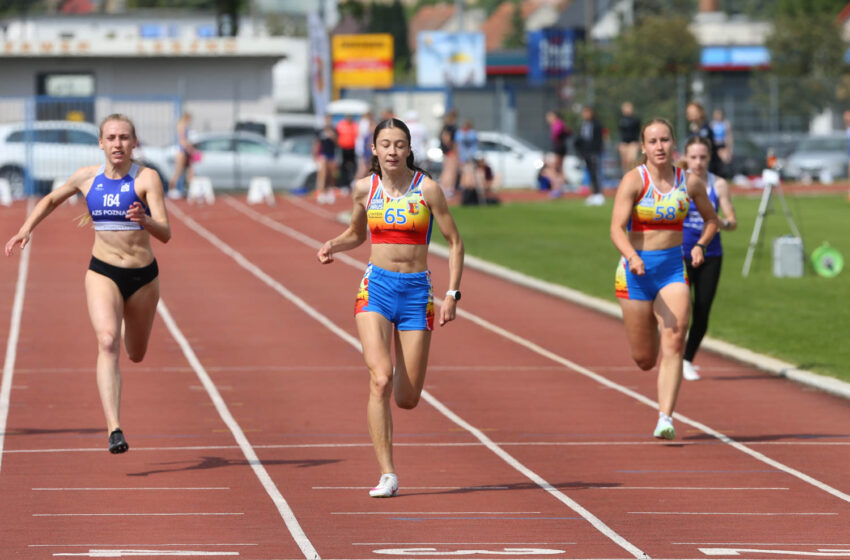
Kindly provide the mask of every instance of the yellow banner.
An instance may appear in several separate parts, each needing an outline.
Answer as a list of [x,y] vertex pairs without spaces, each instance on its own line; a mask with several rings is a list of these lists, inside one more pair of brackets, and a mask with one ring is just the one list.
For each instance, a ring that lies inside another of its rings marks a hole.
[[332,39],[333,77],[334,88],[337,93],[342,88],[351,87],[384,88],[393,87],[393,78],[394,52],[392,34],[353,34],[351,35],[334,35]]

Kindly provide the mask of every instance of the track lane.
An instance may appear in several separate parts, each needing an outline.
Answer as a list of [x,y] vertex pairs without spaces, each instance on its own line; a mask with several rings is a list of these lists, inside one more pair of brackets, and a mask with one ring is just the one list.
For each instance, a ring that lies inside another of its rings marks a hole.
[[[754,372],[750,369],[746,368],[742,368],[746,373],[747,376],[751,376],[759,381],[771,381],[776,382],[774,384],[783,395],[777,395],[777,398],[781,398],[784,395],[787,400],[787,394],[790,392],[799,392],[800,387],[765,375],[758,372]],[[839,400],[832,397],[828,397],[824,395],[817,394],[813,395],[815,401],[822,405],[825,404],[828,410],[833,417],[846,417],[846,404]],[[610,366],[606,366],[610,369],[615,373],[619,370],[628,371],[628,361],[627,359],[624,365],[617,364]],[[766,436],[746,438],[751,440],[756,439],[771,439],[776,436],[768,435]],[[739,367],[739,365],[725,361],[725,368],[732,368]],[[837,433],[833,430],[834,437],[841,439],[847,437],[840,433]],[[466,297],[464,301],[466,304],[465,309],[470,307],[470,303]],[[651,375],[653,382],[654,380],[654,374],[647,374],[642,376],[644,379],[650,375]],[[763,466],[765,465],[760,465],[764,468],[761,469],[750,469],[753,470],[763,470],[770,471],[770,469]],[[621,325],[615,321],[617,329],[621,331]],[[748,404],[742,402],[742,407],[745,411]],[[695,435],[698,442],[704,435],[701,436],[698,434]],[[723,419],[728,422],[728,416],[725,414],[723,414]],[[800,408],[804,408],[806,404],[810,406],[813,404],[811,403],[804,403]],[[651,394],[654,392],[651,387],[646,393]],[[439,272],[435,272],[435,279],[439,278]],[[470,283],[468,279],[463,283],[468,286]],[[587,335],[587,330],[583,328],[583,334]],[[842,453],[842,448],[839,448],[838,454]],[[529,326],[532,328],[538,326],[533,324]],[[717,395],[720,397],[724,397],[727,395],[723,394],[724,395]],[[492,312],[492,306],[487,310]],[[632,366],[630,371],[634,372],[634,368]],[[625,348],[625,343],[623,342],[622,348]],[[714,406],[715,409],[717,404],[715,401]],[[839,469],[838,473],[843,474]],[[432,266],[432,270],[437,267]],[[739,456],[737,459],[738,460],[742,459]],[[540,321],[536,322],[539,326]],[[430,380],[429,382],[429,388],[431,385]],[[732,461],[736,460],[733,456]],[[580,323],[583,325],[586,323],[582,322]],[[464,350],[460,349],[458,350],[462,352]],[[680,423],[680,429],[683,427]],[[608,354],[611,353],[609,348]],[[618,375],[623,376],[623,374],[621,373]],[[435,340],[439,340],[439,338],[435,338]],[[722,448],[726,446],[718,446]],[[688,436],[685,436],[687,441]],[[740,497],[735,499],[740,500]],[[551,304],[551,301],[547,303]],[[609,339],[609,345],[611,344]],[[634,376],[633,372],[631,376]],[[825,396],[825,402],[823,401]],[[462,401],[464,399],[458,399]],[[469,402],[468,400],[463,402]],[[804,489],[804,495],[806,490]],[[782,438],[781,434],[779,437]],[[469,291],[467,289],[467,294]],[[828,528],[826,530],[828,533]],[[534,315],[533,313],[530,315]],[[485,401],[488,399],[484,399]],[[796,400],[796,394],[795,397]]]

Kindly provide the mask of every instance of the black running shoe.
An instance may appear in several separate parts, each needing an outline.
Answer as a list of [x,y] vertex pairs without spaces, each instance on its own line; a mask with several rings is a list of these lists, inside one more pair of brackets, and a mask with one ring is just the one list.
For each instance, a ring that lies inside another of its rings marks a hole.
[[124,437],[122,430],[116,428],[109,436],[109,452],[115,454],[124,453],[130,448]]

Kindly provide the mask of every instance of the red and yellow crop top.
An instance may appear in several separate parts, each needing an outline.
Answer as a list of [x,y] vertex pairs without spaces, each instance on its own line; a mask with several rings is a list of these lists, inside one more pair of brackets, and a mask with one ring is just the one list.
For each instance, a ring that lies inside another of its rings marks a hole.
[[381,180],[377,175],[373,174],[367,206],[367,221],[372,244],[404,244],[427,245],[430,241],[433,219],[430,209],[423,195],[421,186],[424,175],[420,172],[415,172],[408,191],[402,196],[394,198],[385,193]]
[[667,230],[682,231],[683,225],[689,209],[689,197],[687,192],[686,177],[685,171],[679,168],[675,168],[674,186],[669,193],[660,193],[655,186],[645,165],[641,165],[638,169],[644,185],[640,195],[633,208],[628,227],[629,231],[642,231]]

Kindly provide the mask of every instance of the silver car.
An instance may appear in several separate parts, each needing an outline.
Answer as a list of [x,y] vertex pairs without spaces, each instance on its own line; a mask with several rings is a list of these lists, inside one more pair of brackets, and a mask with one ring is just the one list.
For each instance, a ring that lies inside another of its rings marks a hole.
[[786,178],[805,181],[816,180],[827,183],[836,178],[847,177],[849,159],[848,152],[848,138],[844,133],[810,136],[802,140],[798,147],[790,155],[782,170],[782,175]]
[[[304,153],[299,148],[295,138],[279,146],[266,141],[262,136],[252,133],[236,132],[205,133],[193,135],[191,139],[198,153],[192,164],[196,176],[208,177],[216,190],[247,189],[252,177],[270,177],[274,190],[284,190],[294,192],[305,192],[315,187],[316,165],[311,152]],[[177,146],[166,148],[144,148],[142,159],[147,165],[156,169],[166,181],[174,169]]]
[[24,196],[28,177],[32,181],[36,193],[46,192],[54,180],[65,180],[78,168],[85,165],[92,165],[103,161],[103,153],[98,144],[99,131],[97,126],[91,123],[67,121],[38,121],[29,123],[0,124],[0,177],[9,181],[13,197],[18,198]]

